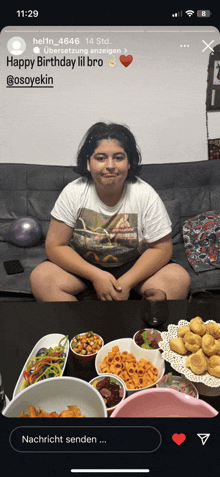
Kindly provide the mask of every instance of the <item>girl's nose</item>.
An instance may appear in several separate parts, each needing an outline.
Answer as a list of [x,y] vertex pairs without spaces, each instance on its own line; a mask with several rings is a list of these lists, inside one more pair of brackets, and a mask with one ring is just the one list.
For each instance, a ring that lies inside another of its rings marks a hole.
[[114,161],[112,157],[109,157],[107,160],[106,167],[109,169],[114,169],[115,165],[114,166]]

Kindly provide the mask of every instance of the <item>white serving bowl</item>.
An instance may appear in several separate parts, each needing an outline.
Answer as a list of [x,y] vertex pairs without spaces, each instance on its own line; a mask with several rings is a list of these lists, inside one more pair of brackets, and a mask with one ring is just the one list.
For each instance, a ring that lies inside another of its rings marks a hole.
[[[142,349],[146,349],[144,348],[143,348],[139,345],[137,344],[135,340],[137,335],[141,330],[139,330],[134,334],[133,338],[135,345],[141,347]],[[152,328],[145,328],[141,329],[144,331],[148,331]],[[156,331],[156,332],[161,334],[161,332],[160,331],[155,329],[154,331]],[[155,350],[152,348],[149,350],[147,351],[150,351]],[[155,349],[160,349],[159,345],[158,344],[158,348]]]
[[123,391],[123,395],[120,402],[114,406],[107,408],[108,415],[110,415],[113,410],[125,399],[126,395],[126,387],[124,382],[120,377],[113,374],[108,373],[104,373],[104,374],[99,375],[92,379],[89,383],[90,384],[94,387],[93,385],[95,381],[99,381],[107,377],[113,378],[117,384],[121,387]]
[[102,361],[105,356],[107,356],[108,352],[111,352],[114,346],[118,346],[120,351],[120,352],[127,351],[135,356],[136,360],[143,358],[152,363],[158,370],[158,378],[156,382],[151,385],[144,388],[134,389],[127,389],[127,394],[129,395],[135,392],[140,391],[144,389],[148,389],[156,385],[156,384],[161,378],[164,374],[165,370],[165,363],[163,359],[159,350],[146,350],[141,348],[135,344],[132,338],[123,338],[116,340],[112,341],[103,346],[101,350],[97,354],[95,362],[95,366],[97,374],[103,374],[101,367]]
[[55,411],[59,414],[61,411],[66,410],[68,405],[77,405],[82,413],[86,417],[107,417],[107,410],[103,399],[99,392],[86,381],[73,377],[56,377],[36,383],[22,391],[7,405],[3,412],[6,417],[19,417],[22,412],[27,413],[29,405],[33,405],[38,410],[40,406],[44,411],[49,412]]
[[[37,343],[31,352],[24,365],[22,370],[15,387],[13,394],[14,399],[16,395],[22,391],[22,386],[24,382],[23,371],[24,373],[25,368],[30,360],[31,358],[35,357],[37,352],[42,348],[48,348],[48,350],[51,346],[53,348],[58,346],[61,339],[66,337],[65,336],[65,335],[58,333],[54,333],[43,336]],[[66,355],[63,366],[61,372],[61,376],[63,375],[66,364],[68,358],[69,350],[69,340],[67,339],[64,351]],[[47,378],[50,379],[52,378]]]

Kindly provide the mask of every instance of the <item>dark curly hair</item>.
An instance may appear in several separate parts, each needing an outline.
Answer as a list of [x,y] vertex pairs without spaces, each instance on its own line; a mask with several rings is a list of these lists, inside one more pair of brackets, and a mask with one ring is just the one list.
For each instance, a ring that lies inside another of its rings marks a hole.
[[101,140],[106,139],[111,139],[118,140],[125,151],[127,155],[130,166],[126,180],[135,181],[135,176],[139,175],[141,169],[140,165],[141,161],[141,154],[139,150],[134,137],[128,127],[114,123],[107,124],[103,122],[97,122],[87,132],[80,145],[77,156],[77,165],[73,170],[83,176],[85,176],[90,179],[92,177],[90,173],[87,169],[87,161],[91,156]]

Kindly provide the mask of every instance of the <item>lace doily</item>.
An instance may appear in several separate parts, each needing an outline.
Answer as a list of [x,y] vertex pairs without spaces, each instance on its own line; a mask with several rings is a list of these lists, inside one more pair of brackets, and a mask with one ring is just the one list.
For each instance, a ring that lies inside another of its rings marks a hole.
[[[177,325],[172,324],[168,326],[168,332],[161,332],[162,341],[160,341],[160,349],[163,351],[162,354],[163,359],[169,362],[173,369],[182,374],[186,376],[187,379],[194,382],[201,382],[210,387],[220,387],[220,378],[215,378],[217,377],[212,376],[206,371],[201,375],[197,375],[192,372],[190,368],[186,367],[186,363],[187,355],[180,355],[170,349],[169,340],[177,337],[177,329],[182,326],[189,326],[190,323],[184,320],[180,320]],[[215,321],[209,320],[204,323],[207,324]]]

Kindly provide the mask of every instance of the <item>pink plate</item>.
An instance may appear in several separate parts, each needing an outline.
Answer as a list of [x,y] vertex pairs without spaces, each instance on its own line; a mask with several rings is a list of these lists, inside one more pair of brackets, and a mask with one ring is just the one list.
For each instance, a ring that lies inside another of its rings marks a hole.
[[110,417],[195,417],[215,417],[218,413],[215,409],[204,401],[181,393],[172,389],[156,389],[154,388],[135,393],[130,396],[120,403],[113,412]]

